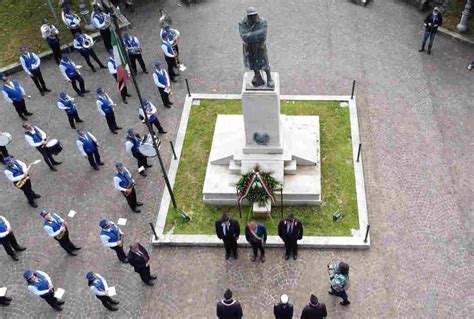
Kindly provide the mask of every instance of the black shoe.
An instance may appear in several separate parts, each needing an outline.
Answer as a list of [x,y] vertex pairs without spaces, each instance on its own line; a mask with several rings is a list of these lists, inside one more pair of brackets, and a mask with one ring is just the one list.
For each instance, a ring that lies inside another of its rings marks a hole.
[[16,255],[11,255],[11,257],[14,261],[18,261],[19,259],[17,255],[15,254]]
[[90,93],[90,90],[84,90],[82,93],[84,94],[89,93]]
[[8,303],[12,301],[12,299],[13,298],[4,296],[3,299],[8,302]]
[[131,97],[131,95],[127,93],[126,95],[127,97]]
[[30,116],[34,114],[30,112],[25,112],[27,113],[23,113],[27,116]]
[[350,304],[350,301],[346,300],[348,301],[342,301],[341,300],[340,305],[345,306]]
[[158,134],[165,134],[168,132],[163,130],[158,132],[160,133]]
[[128,101],[125,99],[122,100],[124,104],[128,104]]
[[154,286],[154,283],[150,281],[145,282],[145,284],[149,286]]
[[40,91],[40,95],[43,96],[45,95],[45,92],[44,91]]
[[100,68],[102,69],[106,69],[107,67],[103,65],[101,65]]
[[166,108],[170,108],[172,107],[168,104],[163,106]]
[[256,260],[256,256],[254,256],[251,258],[251,262],[255,262]]
[[110,311],[116,311],[119,309],[117,307],[111,306],[107,306],[109,307],[105,307]]
[[172,82],[177,82],[177,80],[175,79],[171,79]]
[[75,125],[71,125],[72,130],[73,129],[76,129],[76,126]]
[[150,73],[146,70],[143,70],[144,75],[145,74],[149,74]]
[[67,253],[71,256],[77,256],[77,253],[73,251],[71,251]]
[[143,203],[141,202],[137,202],[137,206],[143,206]]
[[84,97],[84,93],[80,93],[82,92],[78,93],[78,94],[80,97]]
[[422,48],[417,52],[423,52],[424,50],[424,48]]
[[121,130],[123,128],[121,127],[116,127],[116,130]]
[[262,263],[264,263],[266,259],[265,260],[265,256],[261,256],[260,258]]
[[173,103],[171,102],[169,102],[168,105],[173,105]]
[[58,162],[56,161],[51,163],[54,165],[61,165],[62,163],[63,162]]
[[126,259],[120,260],[122,263],[128,263],[128,258],[124,258]]
[[85,122],[81,119],[75,121],[78,123],[82,123]]
[[98,165],[102,165],[101,166],[106,164],[103,162],[99,162]]
[[238,259],[238,253],[234,253],[236,254],[233,254],[233,258],[236,259]]
[[148,164],[144,167],[146,168],[150,168],[154,165]]
[[94,170],[99,170],[99,167],[97,166],[93,166]]
[[52,167],[51,165],[50,170],[54,171],[58,171],[57,170],[53,165]]
[[150,278],[153,280],[157,279],[157,276],[155,275],[150,275]]
[[65,304],[65,301],[59,300],[58,299],[58,304],[61,305]]
[[328,294],[333,295],[335,294],[330,290],[329,289]]
[[225,258],[227,261],[230,257],[230,253],[227,253],[226,251]]
[[21,116],[21,118],[22,120],[27,121],[28,120],[25,116]]
[[297,260],[297,255],[293,255],[293,259],[296,260]]
[[41,198],[41,195],[37,194],[34,194],[34,198],[38,199]]
[[73,250],[81,250],[81,247],[75,246],[74,245]]
[[147,176],[145,172],[143,171],[139,173],[141,176],[146,177]]
[[62,307],[58,306],[56,307],[52,307],[57,311],[62,311],[63,310]]
[[110,132],[114,133],[112,134],[118,134],[115,130]]
[[37,203],[33,201],[34,202],[29,202],[30,206],[33,206],[31,207],[37,208],[38,207]]
[[18,247],[14,249],[17,251],[23,251],[27,249],[26,247],[22,246],[18,246]]
[[121,302],[112,299],[111,298],[110,302],[115,305],[117,305]]
[[46,92],[50,92],[52,91],[48,88],[44,88],[44,91]]
[[136,213],[140,213],[142,211],[139,209],[132,209],[132,211]]
[[96,72],[96,69],[94,68],[90,69],[93,71],[91,72]]
[[430,55],[431,55],[431,51],[430,47],[427,51],[427,54]]
[[289,259],[289,255],[285,255],[285,260],[288,260]]

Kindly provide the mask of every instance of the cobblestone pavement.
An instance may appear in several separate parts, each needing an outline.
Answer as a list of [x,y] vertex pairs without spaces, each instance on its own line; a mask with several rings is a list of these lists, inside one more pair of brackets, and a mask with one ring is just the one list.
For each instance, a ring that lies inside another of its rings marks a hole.
[[[50,172],[44,163],[33,171],[33,188],[43,195],[39,203],[41,207],[66,215],[69,209],[77,210],[77,216],[69,221],[72,241],[83,247],[78,257],[70,257],[42,231],[39,209],[31,209],[20,192],[5,182],[1,183],[0,212],[10,220],[20,242],[28,247],[16,263],[1,251],[0,285],[7,285],[14,300],[8,308],[0,308],[0,316],[6,318],[98,318],[102,317],[185,318],[214,318],[216,302],[227,287],[232,287],[235,297],[241,301],[247,318],[272,318],[272,305],[283,292],[288,293],[298,315],[313,291],[328,305],[329,318],[467,318],[473,316],[472,256],[473,168],[473,74],[464,69],[474,53],[473,48],[438,35],[432,56],[417,52],[422,34],[421,16],[411,7],[394,0],[379,1],[365,9],[345,1],[274,0],[253,2],[269,22],[268,50],[273,70],[280,73],[282,94],[350,94],[351,80],[357,79],[357,94],[366,173],[372,245],[369,251],[331,250],[302,250],[298,261],[284,262],[282,249],[269,249],[265,265],[249,263],[249,249],[242,250],[238,261],[225,261],[221,249],[157,248],[152,250],[152,269],[160,276],[154,288],[144,286],[130,267],[119,263],[113,252],[102,247],[98,237],[98,221],[105,217],[116,221],[120,216],[130,219],[124,230],[127,244],[134,240],[147,243],[151,237],[148,222],[155,222],[156,207],[164,188],[157,162],[146,179],[137,176],[138,197],[146,203],[143,214],[136,215],[130,212],[123,197],[112,189],[113,162],[123,161],[136,172],[135,162],[124,152],[123,136],[109,133],[103,118],[97,116],[94,93],[77,99],[85,127],[93,132],[99,140],[106,165],[98,172],[92,170],[76,149],[74,131],[69,128],[65,114],[54,106],[58,90],[70,90],[52,61],[44,61],[42,68],[46,81],[54,92],[42,98],[23,74],[14,75],[34,98],[26,102],[34,115],[30,119],[53,137],[58,137],[65,148],[59,157],[63,162],[57,173]],[[250,1],[195,1],[188,5],[182,1],[142,1],[132,16],[134,27],[130,32],[139,36],[145,46],[144,55],[149,69],[162,56],[159,51],[158,8],[165,6],[183,35],[180,47],[193,93],[239,93],[243,69],[237,24]],[[164,138],[163,155],[167,167],[171,159],[168,141],[174,140],[185,95],[184,80],[174,86],[175,107],[164,110],[150,75],[140,75],[139,80],[144,94],[158,105],[162,123],[169,132]],[[29,295],[21,275],[25,269],[38,269],[48,272],[57,286],[66,289],[64,312],[57,314],[42,301]],[[346,260],[351,266],[350,307],[343,308],[327,293],[326,262],[335,258]],[[117,286],[120,311],[110,315],[88,291],[84,276],[89,269],[103,274],[110,284]],[[27,147],[22,135],[21,123],[9,105],[1,103],[1,130],[11,132],[14,139],[8,150],[20,159],[28,161],[39,157],[37,151]],[[119,126],[140,128],[136,114],[136,93],[128,105],[121,104],[118,94],[113,93]],[[83,75],[90,90],[100,85],[112,92],[115,83],[104,69],[92,74],[85,65]],[[101,60],[107,60],[101,43],[96,43]],[[72,59],[84,65],[80,56],[74,54]]]

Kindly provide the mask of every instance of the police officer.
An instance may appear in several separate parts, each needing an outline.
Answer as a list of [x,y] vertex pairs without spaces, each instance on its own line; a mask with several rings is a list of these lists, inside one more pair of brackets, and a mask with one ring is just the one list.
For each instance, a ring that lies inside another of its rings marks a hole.
[[25,47],[21,47],[20,50],[22,54],[20,58],[20,62],[24,71],[31,77],[35,85],[39,91],[42,96],[44,96],[46,92],[51,92],[51,90],[47,88],[45,83],[40,69],[40,65],[41,61],[39,57],[35,53],[31,52]]
[[46,40],[53,53],[56,63],[59,64],[61,59],[61,52],[59,36],[58,37],[59,32],[57,28],[52,24],[50,24],[46,18],[42,19],[41,33],[42,37]]
[[280,220],[278,227],[278,233],[281,239],[284,241],[286,250],[285,259],[287,261],[292,253],[295,261],[297,258],[297,241],[303,239],[303,225],[298,219],[297,220],[291,212],[286,219]]
[[2,82],[2,88],[1,86],[3,96],[6,102],[11,103],[15,108],[20,118],[24,120],[27,120],[26,116],[34,115],[27,110],[24,98],[26,94],[22,86],[16,81],[12,81],[6,76],[0,73],[0,79]]
[[175,67],[177,67],[176,62],[176,54],[168,40],[168,35],[166,34],[162,34],[161,48],[168,67],[168,73],[172,82],[176,82],[175,77],[175,76],[180,75],[175,73],[174,68]]
[[[67,54],[62,54],[61,59],[59,66],[61,73],[67,82],[71,83],[73,88],[79,96],[84,97],[84,93],[89,93],[90,91],[85,89],[85,83],[77,68],[75,63],[71,60]],[[80,90],[77,86],[77,82],[79,82]]]
[[[35,208],[39,205],[34,201],[42,196],[37,194],[32,190],[31,181],[29,177],[29,167],[27,167],[25,163],[19,160],[14,160],[12,157],[8,156],[3,159],[6,165],[4,169],[4,173],[10,182],[14,183],[16,187],[22,190],[27,199],[29,204]],[[21,187],[19,183],[22,183]]]
[[65,110],[71,128],[76,129],[76,125],[75,127],[76,121],[77,123],[81,123],[83,122],[80,118],[78,114],[77,108],[74,102],[74,98],[70,97],[70,96],[63,92],[60,92],[59,95],[57,102],[57,107],[62,110]]
[[137,201],[135,187],[134,188],[135,183],[128,169],[121,163],[116,163],[116,172],[114,176],[114,185],[117,190],[122,192],[126,199],[128,204],[134,213],[138,213],[141,211],[136,207],[144,205],[142,203]]
[[28,286],[28,290],[36,296],[38,296],[45,300],[51,307],[58,311],[63,311],[62,306],[65,302],[60,300],[53,295],[55,291],[50,276],[44,272],[39,270],[35,271],[26,271],[23,275],[27,282]]
[[78,15],[74,13],[70,4],[66,4],[62,12],[62,19],[66,26],[70,31],[73,36],[73,38],[76,33],[82,33],[81,27],[80,26],[80,22],[81,20]]
[[116,131],[121,129],[121,127],[118,127],[116,123],[115,115],[113,107],[115,104],[109,96],[103,89],[99,87],[96,91],[97,93],[97,98],[96,102],[99,113],[106,118],[107,123],[110,130],[113,134],[118,134]]
[[163,102],[163,104],[166,108],[170,108],[173,104],[169,99],[169,95],[171,91],[169,77],[167,71],[161,67],[161,63],[157,62],[155,65],[155,71],[153,75],[154,82],[158,89]]
[[223,240],[226,253],[225,252],[225,256],[226,260],[229,259],[231,253],[236,260],[238,256],[237,251],[237,242],[240,235],[240,226],[237,220],[228,218],[227,214],[223,214],[220,220],[216,221],[215,226],[216,234],[219,239]]
[[81,247],[76,246],[70,241],[68,228],[66,223],[59,215],[42,210],[39,215],[44,219],[43,227],[49,237],[52,237],[59,242],[60,246],[71,256],[75,256],[77,255],[76,251],[81,249]]
[[139,134],[135,134],[133,129],[131,128],[127,130],[127,135],[125,145],[126,150],[127,154],[131,155],[136,159],[137,159],[138,168],[140,169],[141,167],[145,168],[140,172],[141,175],[145,177],[147,176],[144,169],[148,168],[153,166],[147,163],[147,157],[142,154],[139,150],[139,146],[141,145],[141,138]]
[[5,217],[0,215],[0,242],[4,247],[7,253],[13,260],[18,261],[19,259],[16,252],[26,250],[26,247],[20,246],[17,241],[11,227],[9,222]]
[[127,263],[128,261],[127,257],[123,249],[123,242],[122,238],[124,234],[116,224],[110,221],[104,220],[100,221],[99,225],[101,229],[100,234],[100,238],[104,247],[107,247],[115,251],[119,260],[124,263]]
[[[104,69],[106,68],[103,64],[99,59],[93,48],[94,43],[93,39],[89,35],[82,33],[76,33],[73,43],[74,48],[82,55],[93,72],[96,72],[96,70],[92,64],[90,58],[91,56],[95,60],[99,67]],[[86,42],[90,43],[90,45],[85,45]]]
[[100,155],[98,149],[99,145],[95,136],[85,130],[81,128],[77,130],[78,135],[79,135],[76,143],[80,152],[84,157],[88,159],[90,164],[95,170],[99,170],[99,165],[104,165],[100,158]]
[[21,126],[26,130],[24,134],[25,138],[29,145],[36,148],[43,157],[44,161],[49,167],[53,171],[58,171],[53,165],[59,165],[63,162],[56,161],[50,151],[46,148],[47,138],[46,133],[39,128],[38,126],[34,126],[29,123],[25,123]]
[[108,291],[109,287],[105,279],[100,275],[96,273],[92,272],[88,272],[86,276],[88,281],[88,285],[91,291],[102,303],[108,310],[113,311],[117,311],[119,302],[113,299],[108,295]]
[[110,15],[101,11],[101,10],[97,4],[93,4],[93,11],[91,15],[91,20],[95,28],[98,29],[102,37],[106,50],[108,51],[112,49],[111,39],[110,24]]
[[117,87],[120,92],[122,99],[123,103],[127,104],[128,103],[126,98],[131,96],[128,92],[127,87],[124,80],[122,79],[119,80],[117,74],[117,67],[113,52],[112,49],[109,53],[108,68],[110,74],[114,77],[117,82]]
[[133,36],[129,36],[127,32],[123,36],[125,47],[128,53],[131,64],[132,71],[135,75],[137,72],[136,59],[139,63],[143,71],[143,73],[148,74],[142,55],[142,50],[140,42],[137,37]]
[[[160,134],[165,134],[167,133],[162,127],[158,119],[157,114],[156,116],[157,111],[156,107],[148,100],[145,98],[143,98],[143,101],[146,114],[148,118],[148,120],[151,126],[155,125],[155,126]],[[145,119],[145,116],[142,108],[139,108],[139,113],[141,117]]]

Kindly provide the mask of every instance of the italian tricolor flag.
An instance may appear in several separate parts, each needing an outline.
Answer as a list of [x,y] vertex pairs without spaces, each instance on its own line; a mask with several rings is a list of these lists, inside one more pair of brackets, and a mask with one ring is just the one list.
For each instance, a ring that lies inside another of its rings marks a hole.
[[122,90],[129,78],[129,67],[126,58],[124,49],[121,45],[119,38],[115,29],[111,29],[111,39],[113,48],[113,52],[117,70],[117,88],[120,92]]

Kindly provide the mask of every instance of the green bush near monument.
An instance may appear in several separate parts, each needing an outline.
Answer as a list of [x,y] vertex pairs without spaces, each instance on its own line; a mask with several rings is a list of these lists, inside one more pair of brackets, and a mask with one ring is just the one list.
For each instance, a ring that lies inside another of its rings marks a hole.
[[[350,228],[358,228],[358,216],[352,154],[351,136],[349,116],[349,109],[340,107],[338,101],[285,101],[281,100],[281,114],[292,115],[316,115],[320,117],[321,140],[322,206],[290,207],[284,206],[284,215],[291,211],[301,220],[305,228],[305,235],[318,236],[350,236]],[[242,108],[240,100],[201,100],[199,105],[192,105],[180,161],[174,187],[174,191],[178,206],[190,215],[192,220],[188,223],[184,223],[178,213],[170,206],[167,217],[165,233],[172,229],[174,234],[215,234],[214,223],[225,212],[238,220],[242,228],[251,217],[249,206],[242,207],[242,218],[239,218],[239,212],[237,207],[219,206],[211,206],[203,204],[202,193],[208,158],[212,142],[216,119],[218,114],[241,114]],[[278,222],[280,218],[280,207],[275,205],[272,209],[272,218],[258,221],[265,224],[269,235],[276,235]],[[341,220],[333,223],[333,213],[339,209],[343,216]],[[275,196],[279,198],[278,192]]]

